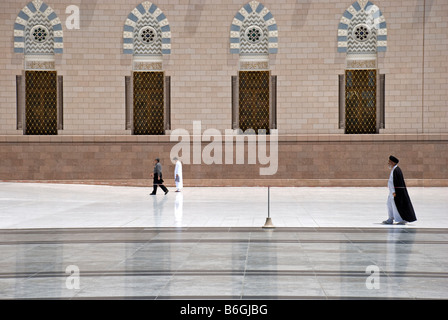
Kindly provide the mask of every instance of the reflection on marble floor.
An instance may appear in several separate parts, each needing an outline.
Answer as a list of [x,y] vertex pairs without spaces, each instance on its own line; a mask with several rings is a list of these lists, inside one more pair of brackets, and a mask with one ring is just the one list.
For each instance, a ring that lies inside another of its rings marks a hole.
[[448,298],[448,274],[445,267],[448,262],[448,234],[445,229],[391,228],[279,228],[272,230],[257,228],[112,228],[1,230],[0,241],[0,299],[44,298],[69,299],[85,298],[204,299],[220,298],[231,299],[291,299],[392,298],[397,299]]
[[303,299],[388,298],[399,299],[448,298],[448,217],[445,212],[448,205],[448,188],[408,188],[419,221],[405,226],[387,226],[380,224],[386,217],[387,188],[270,188],[270,214],[276,229],[262,229],[268,213],[267,188],[184,188],[183,192],[150,196],[147,188],[50,184],[0,183],[0,299],[46,298],[51,299],[105,298],[186,299]]

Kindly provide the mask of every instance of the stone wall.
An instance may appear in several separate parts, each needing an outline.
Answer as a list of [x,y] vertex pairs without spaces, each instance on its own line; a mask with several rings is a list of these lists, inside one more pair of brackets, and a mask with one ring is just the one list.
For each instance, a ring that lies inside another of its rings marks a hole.
[[[46,2],[58,16],[63,26],[63,53],[55,54],[55,68],[64,78],[64,130],[60,130],[59,135],[130,135],[130,131],[125,129],[125,77],[132,73],[132,56],[123,53],[123,27],[130,12],[138,5],[140,1],[108,1],[50,0]],[[338,52],[338,27],[341,17],[354,1],[326,0],[267,0],[262,2],[274,16],[278,29],[278,53],[269,55],[269,63],[272,74],[278,76],[278,129],[280,134],[339,134],[338,119],[338,75],[345,72],[345,53]],[[386,134],[425,133],[448,133],[448,63],[446,56],[448,45],[448,30],[447,26],[448,4],[445,0],[405,0],[394,1],[378,0],[373,1],[380,9],[387,23],[387,51],[378,53],[378,71],[386,76],[386,128],[381,132]],[[238,72],[238,55],[230,54],[230,29],[234,16],[248,1],[223,0],[197,1],[178,0],[155,2],[169,20],[171,35],[171,54],[163,56],[163,69],[171,79],[172,129],[180,128],[191,129],[193,120],[202,121],[204,128],[227,129],[231,127],[231,77]],[[0,14],[0,31],[4,36],[0,41],[0,135],[22,135],[21,131],[16,130],[16,88],[15,77],[23,72],[24,54],[14,52],[14,25],[19,13],[28,2],[2,0]],[[67,29],[65,22],[70,14],[65,11],[70,4],[80,7],[80,29]]]
[[[382,186],[386,186],[390,171],[387,166],[388,157],[392,154],[398,158],[407,182],[411,186],[448,186],[448,136],[444,134],[423,135],[376,135],[372,136],[352,135],[328,135],[278,136],[278,158],[267,137],[267,151],[260,154],[258,141],[256,146],[255,161],[252,165],[249,157],[255,156],[253,152],[248,153],[248,141],[238,142],[232,137],[230,148],[225,145],[226,137],[220,143],[214,144],[200,137],[189,137],[190,156],[185,152],[176,152],[180,140],[170,141],[170,137],[98,136],[66,136],[43,137],[3,136],[0,140],[0,181],[40,181],[90,183],[148,186],[152,183],[149,176],[153,168],[153,159],[159,157],[163,166],[164,177],[168,185],[173,185],[173,165],[170,158],[178,154],[182,157],[185,186]],[[215,157],[215,163],[208,164],[204,154],[215,156],[218,149],[222,150],[221,157]],[[241,143],[244,147],[244,156],[241,164],[237,163]],[[273,174],[261,175],[261,168],[271,168]],[[198,159],[194,158],[195,147],[200,153]],[[263,162],[262,156],[267,156],[270,160]]]

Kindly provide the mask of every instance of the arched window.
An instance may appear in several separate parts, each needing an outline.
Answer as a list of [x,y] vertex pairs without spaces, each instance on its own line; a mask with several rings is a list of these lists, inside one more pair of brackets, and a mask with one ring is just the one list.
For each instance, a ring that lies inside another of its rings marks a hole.
[[260,130],[265,130],[269,133],[270,129],[276,129],[276,77],[271,75],[269,64],[269,54],[276,54],[278,50],[278,31],[276,22],[271,12],[262,4],[256,1],[251,1],[242,7],[236,14],[232,22],[230,32],[230,53],[239,55],[239,67],[238,76],[232,77],[233,106],[232,111],[232,128],[244,131],[251,129],[256,133]]
[[346,53],[346,67],[345,74],[340,77],[340,127],[344,129],[346,134],[378,133],[380,128],[384,128],[384,76],[378,73],[377,53],[387,51],[387,31],[385,19],[378,7],[368,0],[359,0],[349,7],[344,13],[340,21],[338,29],[338,52]]
[[132,77],[126,77],[127,108],[126,115],[126,129],[132,130],[133,135],[163,135],[170,126],[169,98],[170,92],[170,78],[165,76],[163,69],[163,55],[171,54],[171,32],[168,20],[164,13],[154,4],[150,2],[142,2],[128,16],[124,25],[123,42],[123,54],[133,54]]
[[23,129],[25,134],[34,135],[56,135],[62,127],[62,106],[61,102],[62,90],[62,77],[57,77],[54,54],[63,53],[63,34],[61,22],[51,7],[39,0],[34,0],[26,5],[19,13],[14,23],[14,52],[25,54],[25,68],[24,75],[18,77],[18,106],[17,115],[18,129]]

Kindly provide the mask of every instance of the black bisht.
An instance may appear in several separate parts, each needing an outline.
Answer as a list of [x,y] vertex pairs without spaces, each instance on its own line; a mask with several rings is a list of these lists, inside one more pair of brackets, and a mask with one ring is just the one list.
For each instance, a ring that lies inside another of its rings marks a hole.
[[412,222],[417,220],[416,217],[413,206],[410,199],[405,183],[402,171],[399,167],[396,167],[393,172],[393,178],[395,191],[396,195],[394,198],[395,204],[400,215],[402,219],[408,222]]

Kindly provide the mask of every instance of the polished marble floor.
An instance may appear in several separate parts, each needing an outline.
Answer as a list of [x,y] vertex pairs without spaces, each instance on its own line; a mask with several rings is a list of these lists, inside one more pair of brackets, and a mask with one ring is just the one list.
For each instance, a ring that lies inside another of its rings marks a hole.
[[263,188],[187,188],[180,194],[172,192],[151,197],[147,188],[70,185],[0,183],[0,299],[157,299],[362,299],[448,299],[448,214],[447,188],[409,188],[419,221],[405,226],[386,226],[379,223],[384,220],[387,189],[379,188],[271,188],[270,193],[270,214],[276,229],[262,229],[267,215],[267,190]]
[[[268,215],[268,188],[185,188],[182,193],[175,193],[173,188],[165,197],[160,189],[156,196],[150,196],[151,188],[54,184],[0,183],[0,229],[19,228],[136,227],[258,227],[263,226]],[[270,203],[269,213],[275,227],[385,227],[380,223],[387,218],[386,202],[389,190],[385,188],[271,188],[269,192]],[[409,193],[415,209],[418,221],[410,224],[405,227],[434,228],[448,228],[448,188],[408,188]]]
[[448,299],[448,235],[445,229],[367,228],[283,228],[272,230],[252,228],[83,228],[79,229],[20,229],[2,230],[0,244],[0,298],[5,299],[100,299],[346,299]]

